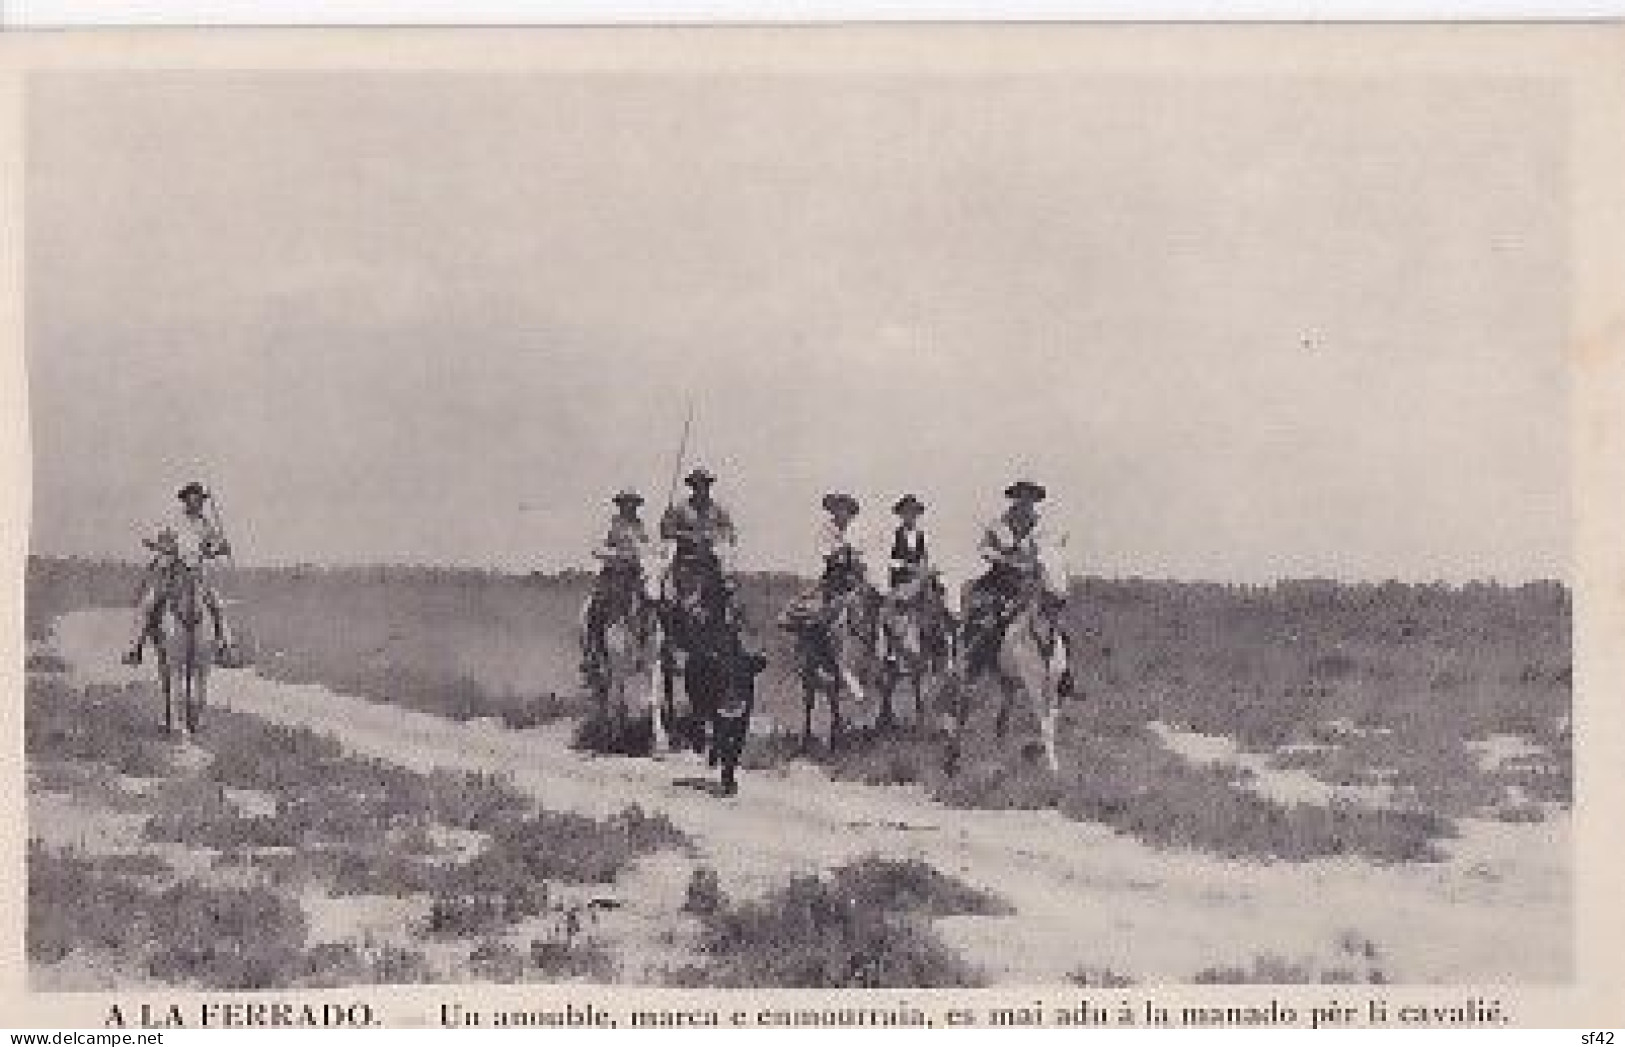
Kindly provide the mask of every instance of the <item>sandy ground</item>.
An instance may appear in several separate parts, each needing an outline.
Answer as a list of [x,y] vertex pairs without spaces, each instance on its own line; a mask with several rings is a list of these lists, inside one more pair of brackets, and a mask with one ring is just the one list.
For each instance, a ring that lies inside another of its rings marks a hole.
[[[689,757],[641,760],[590,757],[569,750],[566,724],[515,732],[487,720],[463,724],[310,686],[284,684],[242,670],[217,673],[210,703],[331,734],[352,750],[421,771],[437,768],[505,774],[546,807],[603,816],[633,803],[664,813],[698,843],[698,862],[715,868],[729,893],[755,894],[799,871],[816,872],[864,854],[919,858],[1011,902],[1016,913],[1002,917],[957,917],[938,922],[939,931],[999,983],[1054,983],[1076,968],[1104,968],[1148,982],[1183,981],[1209,966],[1249,966],[1262,953],[1339,967],[1338,942],[1349,934],[1376,944],[1388,980],[1409,983],[1561,981],[1571,976],[1571,828],[1566,814],[1536,825],[1463,822],[1447,863],[1380,868],[1354,859],[1265,864],[1156,850],[1098,825],[1070,822],[1053,811],[961,811],[938,806],[915,787],[880,787],[834,782],[809,764],[746,775],[740,796],[722,801],[691,787],[707,770]],[[122,682],[142,673],[117,663],[128,617],[120,611],[85,611],[60,621],[54,644],[83,682]],[[643,890],[673,901],[691,861],[641,869],[621,890]]]

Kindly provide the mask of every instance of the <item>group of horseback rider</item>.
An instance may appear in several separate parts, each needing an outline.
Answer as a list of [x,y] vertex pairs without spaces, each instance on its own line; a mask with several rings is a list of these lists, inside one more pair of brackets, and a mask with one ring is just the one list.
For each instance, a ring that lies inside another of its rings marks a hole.
[[[789,631],[820,630],[840,610],[852,610],[872,624],[878,639],[885,616],[919,614],[935,608],[946,612],[946,594],[923,521],[927,506],[913,493],[903,495],[891,506],[897,522],[890,535],[884,593],[871,581],[864,543],[852,527],[862,509],[857,499],[846,492],[830,492],[820,501],[826,516],[817,532],[816,551],[821,569],[817,582],[791,602],[779,619],[779,626]],[[1044,612],[1058,616],[1066,600],[1066,579],[1051,568],[1052,538],[1042,524],[1038,507],[1048,494],[1043,486],[1021,479],[1004,489],[1009,505],[982,529],[977,550],[987,569],[966,586],[963,597],[962,670],[971,677],[988,668],[1004,628],[1024,599],[1036,599]],[[672,559],[660,578],[682,594],[708,576],[720,576],[732,613],[739,619],[732,565],[739,538],[730,512],[711,495],[716,476],[702,467],[684,477],[691,496],[670,506],[660,520],[659,537],[672,544]],[[628,593],[649,592],[649,568],[660,556],[640,516],[642,496],[625,489],[614,496],[615,509],[604,541],[593,553],[603,564],[583,619],[583,671],[589,674],[603,650],[603,625],[622,609]],[[1071,666],[1061,673],[1060,694],[1072,690]]]
[[[863,544],[852,528],[861,510],[858,500],[845,492],[830,492],[821,501],[826,515],[816,540],[821,572],[816,584],[791,603],[779,620],[789,630],[818,629],[843,603],[878,622],[883,615],[917,613],[930,602],[940,607],[945,593],[922,520],[927,508],[914,494],[905,494],[891,506],[898,521],[890,537],[885,595],[871,582]],[[977,549],[987,569],[963,591],[962,669],[972,676],[986,668],[1003,629],[1022,600],[1036,598],[1047,613],[1058,614],[1065,602],[1066,579],[1045,568],[1052,544],[1037,508],[1047,495],[1043,486],[1021,479],[1004,490],[1009,506],[983,528]],[[144,543],[153,553],[138,596],[132,644],[122,659],[129,665],[140,664],[166,600],[180,581],[190,580],[210,618],[218,663],[230,666],[241,659],[220,596],[209,575],[208,562],[231,555],[231,547],[203,484],[193,481],[178,490],[179,509]],[[658,525],[659,539],[670,544],[671,555],[659,575],[678,594],[690,593],[711,581],[718,585],[730,619],[742,622],[733,574],[738,535],[731,513],[711,494],[717,477],[701,466],[684,477],[690,496],[667,507]],[[583,621],[583,669],[589,671],[602,653],[603,625],[631,599],[650,594],[651,566],[662,557],[640,514],[644,499],[634,490],[622,490],[613,497],[615,509],[602,544],[593,553],[603,564]],[[1060,677],[1061,694],[1071,691],[1071,667]],[[652,625],[652,600],[645,602],[644,625]]]

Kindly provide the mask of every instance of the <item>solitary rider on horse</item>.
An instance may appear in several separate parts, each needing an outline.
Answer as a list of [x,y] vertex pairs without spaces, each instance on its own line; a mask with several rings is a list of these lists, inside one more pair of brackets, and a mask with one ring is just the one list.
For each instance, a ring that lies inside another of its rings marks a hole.
[[181,572],[190,572],[202,604],[208,609],[213,625],[218,661],[223,665],[234,665],[239,658],[218,592],[211,583],[205,566],[208,560],[231,555],[230,545],[215,519],[204,512],[210,496],[202,484],[194,481],[182,486],[177,495],[182,508],[158,528],[156,534],[142,543],[156,554],[149,563],[138,594],[133,644],[122,658],[126,665],[140,665],[145,644],[152,638],[172,586],[181,582]]
[[[965,589],[965,654],[967,675],[974,676],[993,663],[1005,630],[1026,598],[1037,598],[1042,612],[1058,620],[1066,604],[1065,577],[1055,577],[1048,566],[1053,562],[1054,538],[1042,524],[1038,506],[1048,494],[1043,486],[1028,480],[1019,480],[1004,490],[1010,504],[1003,513],[985,526],[977,550],[989,567],[985,573],[972,581]],[[1064,696],[1073,692],[1074,674],[1069,660],[1058,682],[1058,692]],[[1065,644],[1070,659],[1071,643]]]
[[630,615],[639,630],[647,630],[649,622],[642,612],[646,581],[646,564],[653,558],[652,543],[639,511],[645,499],[635,491],[626,488],[612,498],[616,509],[609,522],[604,542],[593,550],[593,556],[601,562],[600,572],[584,612],[583,647],[583,673],[591,677],[604,656],[604,632],[608,623],[619,615]]

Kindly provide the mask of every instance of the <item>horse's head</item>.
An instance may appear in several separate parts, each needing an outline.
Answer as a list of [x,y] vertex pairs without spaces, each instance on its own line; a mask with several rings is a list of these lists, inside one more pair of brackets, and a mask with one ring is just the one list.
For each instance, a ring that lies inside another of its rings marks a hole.
[[714,557],[687,561],[679,560],[672,574],[672,584],[663,604],[675,642],[688,649],[720,650],[737,643],[740,624],[734,620],[735,606],[730,587]]
[[172,528],[163,528],[155,537],[142,539],[142,544],[151,551],[157,554],[161,561],[166,563],[181,559],[178,537]]

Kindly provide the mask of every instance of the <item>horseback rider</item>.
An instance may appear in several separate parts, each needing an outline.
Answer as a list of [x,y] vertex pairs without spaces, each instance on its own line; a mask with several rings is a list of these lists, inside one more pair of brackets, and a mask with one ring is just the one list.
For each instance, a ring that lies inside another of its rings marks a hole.
[[889,621],[903,620],[904,616],[925,612],[929,599],[931,608],[946,614],[946,604],[940,576],[932,562],[927,534],[921,523],[926,508],[916,495],[909,493],[896,500],[892,508],[900,522],[893,531],[889,553],[888,592],[885,602],[885,611]]
[[823,497],[821,505],[827,515],[817,533],[817,549],[822,566],[820,589],[826,601],[850,596],[865,584],[867,573],[863,545],[852,526],[861,511],[857,498],[843,492],[832,492]]
[[687,500],[668,506],[658,527],[661,539],[674,543],[671,571],[672,585],[680,599],[695,592],[707,578],[716,578],[722,587],[732,617],[737,619],[736,584],[732,576],[737,542],[737,533],[731,513],[711,495],[716,476],[702,466],[691,471],[684,480],[691,493]]
[[211,583],[205,566],[208,560],[231,555],[230,545],[215,519],[204,511],[210,496],[201,483],[193,481],[182,487],[176,494],[182,508],[159,527],[154,537],[143,540],[143,544],[156,554],[149,562],[137,598],[134,642],[121,661],[128,665],[139,665],[143,657],[143,646],[154,636],[162,608],[179,571],[190,572],[202,604],[207,608],[212,622],[218,660],[223,664],[232,664],[237,657],[231,631],[217,590]]
[[814,545],[820,568],[818,580],[799,594],[786,608],[780,618],[781,627],[793,632],[805,629],[823,627],[832,619],[836,610],[847,602],[856,601],[859,609],[865,609],[862,597],[871,591],[863,542],[852,527],[860,512],[860,505],[856,498],[844,492],[830,492],[821,499],[821,506],[827,515],[818,528]]
[[892,536],[888,581],[893,601],[900,604],[910,604],[919,597],[928,581],[936,577],[931,565],[927,536],[920,522],[926,507],[914,494],[908,493],[894,503],[893,512],[901,519]]
[[[1058,622],[1066,601],[1065,579],[1051,570],[1056,540],[1043,525],[1038,507],[1048,494],[1043,486],[1025,479],[1014,482],[1003,491],[1011,505],[983,528],[977,551],[988,566],[986,572],[969,583],[964,592],[966,674],[973,676],[992,663],[1004,631],[1028,594],[1039,598],[1041,610]],[[1072,693],[1073,675],[1069,661],[1060,678],[1058,690],[1063,696]]]
[[[583,613],[583,673],[589,675],[604,655],[604,629],[615,614],[624,612],[628,602],[639,600],[646,590],[647,579],[646,564],[653,558],[653,546],[639,511],[645,501],[639,493],[625,488],[611,499],[617,509],[609,520],[604,541],[591,552],[601,563],[600,571]],[[639,628],[646,628],[648,623],[639,615]]]

